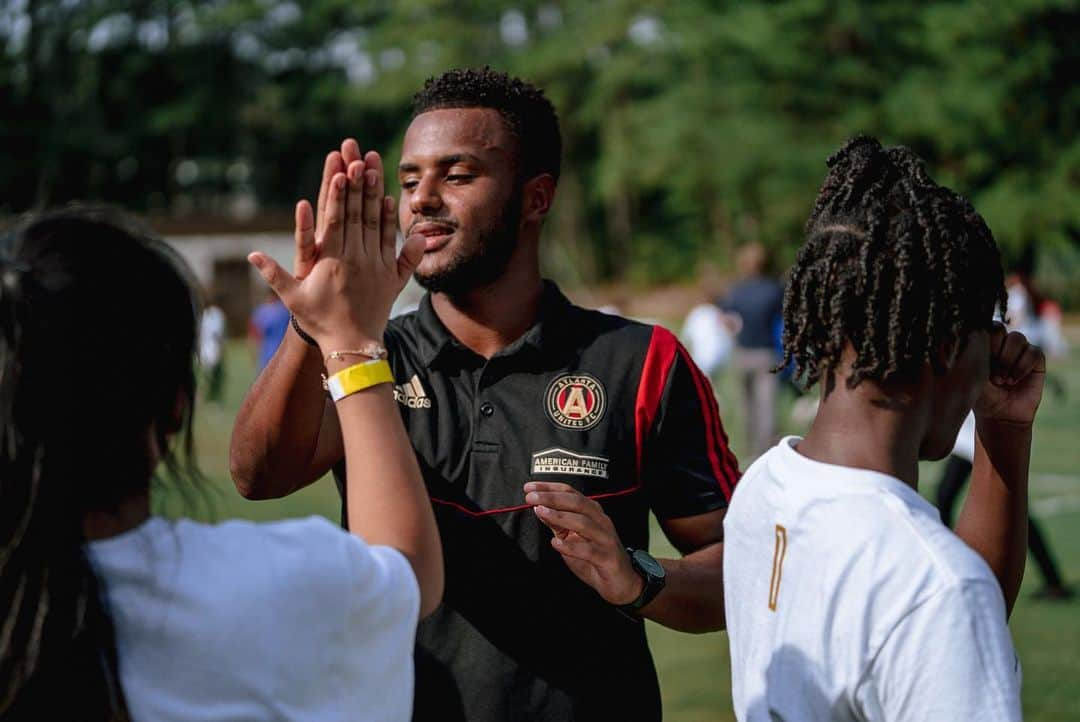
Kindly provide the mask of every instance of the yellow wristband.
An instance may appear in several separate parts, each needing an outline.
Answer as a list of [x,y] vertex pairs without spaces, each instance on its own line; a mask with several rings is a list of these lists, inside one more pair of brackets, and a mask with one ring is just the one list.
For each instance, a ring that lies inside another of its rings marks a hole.
[[334,374],[327,379],[326,385],[332,399],[336,402],[347,396],[376,385],[393,382],[393,376],[387,360],[372,360],[348,367]]

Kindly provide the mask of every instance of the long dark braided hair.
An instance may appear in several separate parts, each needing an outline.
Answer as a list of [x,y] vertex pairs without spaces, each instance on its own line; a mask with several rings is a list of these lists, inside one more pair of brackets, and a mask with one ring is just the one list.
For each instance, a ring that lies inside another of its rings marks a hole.
[[[0,701],[0,720],[42,719],[125,720],[128,714],[120,681],[116,640],[101,583],[85,555],[82,519],[87,510],[114,510],[125,500],[146,492],[159,461],[175,476],[195,478],[191,441],[197,308],[187,267],[165,244],[130,226],[129,222],[103,210],[72,210],[35,218],[0,239]],[[173,454],[173,440],[180,441],[181,455]]]
[[809,387],[837,368],[849,343],[855,354],[847,384],[853,388],[865,379],[885,383],[915,379],[928,362],[937,374],[944,370],[943,348],[958,352],[970,331],[989,328],[996,309],[1004,318],[1006,298],[1000,254],[988,226],[965,198],[931,180],[922,161],[906,147],[883,148],[875,138],[860,136],[853,138],[827,160],[829,170],[805,227],[806,238],[790,275],[784,302],[783,365],[794,362],[796,376]]

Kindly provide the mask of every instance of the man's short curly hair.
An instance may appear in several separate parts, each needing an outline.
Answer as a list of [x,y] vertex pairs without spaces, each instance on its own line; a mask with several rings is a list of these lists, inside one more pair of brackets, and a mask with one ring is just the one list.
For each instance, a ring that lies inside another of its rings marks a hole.
[[855,353],[847,383],[852,388],[865,379],[881,382],[914,380],[928,362],[937,374],[944,370],[939,351],[948,346],[957,351],[971,330],[989,329],[996,309],[1004,318],[1006,298],[999,250],[986,223],[965,198],[933,181],[919,157],[905,147],[883,148],[875,138],[860,136],[853,138],[827,160],[829,170],[805,228],[806,238],[791,272],[784,299],[783,364],[794,362],[796,376],[810,386],[837,368],[848,344]]
[[428,111],[450,108],[490,108],[499,112],[518,142],[519,164],[518,170],[521,178],[526,179],[545,173],[552,175],[557,182],[561,168],[561,137],[556,110],[540,89],[528,82],[485,67],[477,69],[454,69],[428,79],[421,90],[413,96],[413,118]]

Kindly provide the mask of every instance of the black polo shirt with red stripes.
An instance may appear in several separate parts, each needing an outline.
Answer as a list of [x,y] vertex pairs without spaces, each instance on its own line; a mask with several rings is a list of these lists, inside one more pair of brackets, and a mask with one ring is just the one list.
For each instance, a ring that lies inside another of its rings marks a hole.
[[[725,507],[740,473],[722,428],[712,386],[668,330],[573,306],[551,282],[546,283],[537,323],[519,339],[488,360],[461,345],[439,320],[427,295],[416,312],[391,320],[385,337],[395,378],[394,393],[423,471],[439,524],[446,565],[444,604],[418,627],[414,719],[445,722],[489,720],[656,720],[661,718],[660,692],[642,621],[623,615],[571,573],[550,544],[551,534],[524,503],[523,484],[530,480],[565,482],[601,503],[626,547],[649,548],[649,511],[662,519],[701,514]],[[334,470],[341,489],[342,467]]]

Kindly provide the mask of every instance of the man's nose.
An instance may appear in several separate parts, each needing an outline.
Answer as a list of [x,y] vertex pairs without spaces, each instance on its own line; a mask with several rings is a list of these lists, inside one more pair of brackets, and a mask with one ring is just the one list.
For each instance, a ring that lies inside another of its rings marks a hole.
[[422,179],[418,184],[411,196],[410,201],[410,209],[414,214],[421,215],[428,215],[432,211],[436,211],[442,208],[442,201],[438,189],[437,183],[432,179]]

